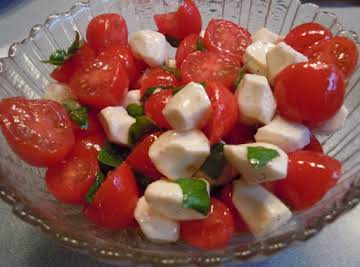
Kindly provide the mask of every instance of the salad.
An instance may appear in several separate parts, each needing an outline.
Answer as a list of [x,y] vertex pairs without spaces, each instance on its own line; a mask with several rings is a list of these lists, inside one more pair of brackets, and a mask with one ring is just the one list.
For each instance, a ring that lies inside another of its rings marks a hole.
[[[284,37],[263,28],[252,34],[236,23],[223,19],[212,19],[204,30],[200,13],[193,0],[185,0],[177,11],[153,16],[159,31],[142,30],[129,35],[126,22],[120,14],[102,14],[92,19],[88,26],[84,41],[76,31],[70,47],[54,51],[43,63],[57,66],[50,75],[54,81],[49,85],[43,99],[30,99],[15,97],[0,100],[0,124],[3,135],[14,152],[24,161],[33,166],[46,168],[45,182],[49,191],[57,200],[67,204],[83,206],[83,214],[96,225],[114,231],[137,227],[152,242],[176,242],[180,239],[199,249],[217,249],[227,246],[234,234],[251,233],[255,238],[269,233],[289,221],[295,212],[307,209],[317,203],[339,180],[341,173],[341,162],[326,155],[315,135],[331,135],[342,128],[348,114],[344,101],[347,80],[352,75],[358,60],[357,45],[351,40],[342,36],[334,36],[328,28],[316,23],[308,23],[297,26]],[[171,56],[170,45],[176,47],[176,54]]]

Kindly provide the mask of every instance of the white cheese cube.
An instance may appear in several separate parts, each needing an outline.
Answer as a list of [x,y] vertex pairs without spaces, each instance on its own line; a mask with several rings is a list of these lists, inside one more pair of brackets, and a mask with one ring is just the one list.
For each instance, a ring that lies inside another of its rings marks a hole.
[[203,38],[205,37],[206,30],[203,30],[201,31],[199,36]]
[[331,118],[313,130],[314,133],[320,135],[330,135],[334,133],[344,127],[346,119],[349,113],[347,108],[343,105],[337,113]]
[[303,62],[307,62],[308,58],[291,47],[284,42],[280,42],[272,49],[266,54],[267,63],[268,67],[268,78],[271,84],[273,84],[276,77],[280,72],[288,66],[292,64]]
[[49,99],[60,103],[61,105],[65,100],[72,99],[76,99],[76,97],[73,93],[70,87],[64,84],[56,83],[50,83],[47,88],[47,89],[46,93],[44,97],[45,99]]
[[158,32],[150,30],[142,30],[144,31],[139,31],[132,34],[129,41],[130,46],[132,51],[136,57],[143,60],[151,67],[155,67],[164,64],[169,57],[169,46],[164,35]]
[[[193,220],[206,218],[207,216],[193,209],[187,208],[183,206],[183,193],[181,187],[177,184],[173,182],[162,180],[158,180],[158,181],[151,183],[147,188],[144,194],[146,200],[151,208],[157,211],[166,217],[170,218],[174,220]],[[209,192],[209,185],[208,187],[208,194]]]
[[205,125],[207,121],[211,114],[211,103],[209,98],[203,86],[197,83],[192,82],[188,84],[168,101],[165,107],[162,112],[164,116],[173,129],[181,131],[189,130],[197,128],[200,128]]
[[259,185],[249,184],[240,180],[234,181],[233,195],[232,199],[235,206],[253,234],[258,236],[260,235],[264,235],[274,230],[287,222],[291,219],[292,215],[291,211],[275,196]]
[[129,90],[123,101],[121,105],[122,106],[125,108],[126,108],[131,104],[141,104],[140,100],[141,98],[140,90]]
[[145,197],[141,197],[138,201],[134,212],[134,216],[140,227],[145,236],[150,240],[154,242],[166,243],[169,242],[176,242],[179,238],[180,226],[179,222],[166,217],[149,206],[145,199]]
[[117,107],[108,107],[102,110],[99,114],[99,119],[103,127],[109,141],[116,144],[123,145],[129,145],[129,130],[132,124],[136,122],[135,118],[131,117],[127,112],[121,105]]
[[176,60],[172,58],[167,60],[166,59],[165,65],[171,68],[177,68],[176,61]]
[[277,34],[274,33],[270,31],[266,28],[262,28],[252,35],[252,38],[253,42],[262,41],[264,41],[269,42],[274,44],[278,43],[281,39],[281,37]]
[[277,115],[271,122],[263,127],[259,128],[255,136],[256,142],[263,142],[273,144],[279,147],[287,153],[302,149],[303,148],[310,143],[311,134],[308,128],[301,124],[294,122],[288,121]]
[[191,177],[201,166],[209,155],[210,153],[210,147],[209,142],[205,135],[199,130],[194,130],[183,132],[173,131],[171,130],[166,132],[159,136],[155,142],[149,147],[149,156],[152,161],[158,170],[169,179],[174,180],[181,178]]
[[268,69],[267,65],[266,56],[267,52],[276,46],[272,43],[263,41],[257,41],[248,46],[245,51],[244,60],[245,66],[248,71],[254,74],[263,75],[263,76],[267,76]]
[[274,97],[267,79],[263,76],[252,74],[246,74],[241,81],[237,88],[235,95],[238,103],[240,114],[240,121],[245,124],[252,125],[261,124],[265,124],[269,123],[272,119],[275,113],[276,109],[276,103]]
[[[250,183],[259,183],[269,181],[277,180],[286,178],[287,174],[288,164],[288,157],[286,153],[275,145],[264,143],[250,143],[252,144],[232,145],[224,145],[224,152],[225,156],[229,163],[239,171],[243,179]],[[275,150],[279,155],[268,162],[265,166],[261,167],[254,166],[248,158],[248,147],[263,147],[263,148]]]

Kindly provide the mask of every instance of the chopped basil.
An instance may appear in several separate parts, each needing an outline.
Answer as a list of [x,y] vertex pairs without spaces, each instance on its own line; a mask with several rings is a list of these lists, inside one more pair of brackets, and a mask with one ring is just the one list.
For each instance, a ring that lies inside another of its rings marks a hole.
[[257,169],[261,168],[267,165],[268,163],[269,162],[275,158],[280,156],[280,154],[275,150],[259,146],[257,147],[248,147],[247,150],[247,158],[250,163]]
[[129,115],[135,118],[141,116],[145,115],[144,114],[144,111],[143,106],[135,103],[132,104],[131,104],[127,107],[127,111]]
[[85,196],[85,201],[89,204],[91,204],[96,193],[105,179],[105,176],[103,172],[101,171],[99,171],[96,176],[96,178],[94,182],[90,188]]
[[174,37],[167,35],[165,35],[165,37],[168,43],[173,47],[177,48],[180,44],[181,40],[178,39]]
[[206,83],[204,82],[200,82],[199,84],[203,86],[205,88],[206,87]]
[[132,124],[129,130],[129,143],[133,145],[134,144],[138,142],[143,136],[157,129],[156,128],[156,127],[152,120],[145,116],[141,116],[136,118],[136,122]]
[[68,99],[63,102],[63,106],[68,113],[71,120],[77,124],[78,124],[81,129],[87,129],[88,127],[89,120],[88,115],[88,108],[83,106],[75,100]]
[[144,102],[154,93],[157,88],[160,88],[158,87],[152,87],[148,88],[144,94],[141,99],[142,102]]
[[178,79],[182,78],[181,77],[181,74],[179,69],[175,68],[172,68],[168,66],[164,65],[162,65],[161,68],[166,71],[172,74]]
[[205,51],[206,49],[206,47],[202,39],[200,38],[198,38],[196,42],[196,45],[197,51]]
[[174,95],[179,92],[179,91],[185,87],[185,86],[159,86],[155,87],[152,87],[148,88],[146,92],[144,94],[141,99],[142,102],[145,102],[153,93],[154,95],[155,90],[159,89],[162,90],[173,90],[173,95]]
[[211,148],[211,150],[210,154],[204,163],[201,167],[201,170],[211,178],[214,179],[218,179],[216,178],[220,177],[223,172],[226,162],[226,160],[224,154],[224,144],[222,143],[217,143],[219,144],[214,144]]
[[151,178],[144,175],[139,172],[135,172],[135,176],[137,184],[142,191],[145,191],[148,185],[152,183],[154,181]]
[[99,153],[98,157],[98,161],[104,165],[116,168],[118,166],[126,159],[130,152],[129,148],[120,147],[116,145],[109,142],[106,142]]
[[236,90],[238,86],[245,75],[246,73],[246,69],[243,67],[239,69],[237,76],[233,84],[233,85]]

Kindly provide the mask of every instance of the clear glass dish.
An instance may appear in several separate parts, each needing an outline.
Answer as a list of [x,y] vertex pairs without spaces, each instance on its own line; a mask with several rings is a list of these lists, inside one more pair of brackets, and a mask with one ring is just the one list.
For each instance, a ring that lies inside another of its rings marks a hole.
[[[144,263],[160,265],[187,264],[208,265],[232,260],[243,262],[271,255],[299,241],[304,241],[315,235],[326,225],[356,205],[360,196],[360,72],[358,66],[356,72],[348,82],[346,105],[350,111],[346,127],[334,135],[320,139],[327,152],[343,162],[342,178],[334,189],[329,192],[321,202],[307,211],[295,214],[293,220],[276,231],[257,240],[250,236],[235,236],[226,249],[206,252],[195,249],[181,242],[169,245],[154,244],[145,239],[138,230],[131,229],[117,232],[109,232],[95,226],[82,217],[80,208],[60,204],[46,190],[43,178],[44,170],[31,167],[21,162],[9,148],[4,138],[0,135],[0,197],[13,206],[13,212],[22,219],[39,227],[66,246],[91,255],[99,259],[119,263]],[[109,12],[121,13],[127,20],[130,32],[142,29],[156,29],[152,18],[155,13],[175,10],[181,1],[175,0],[93,0],[85,3],[79,3],[66,13],[50,15],[44,24],[33,27],[28,38],[11,46],[8,57],[0,60],[0,98],[21,95],[31,98],[38,98],[42,96],[47,85],[51,81],[48,75],[52,70],[50,66],[39,61],[48,57],[55,49],[69,46],[77,29],[85,37],[86,28],[90,19],[100,13]],[[252,32],[264,26],[275,32],[285,35],[292,27],[305,22],[316,21],[330,28],[334,34],[345,35],[353,39],[359,46],[359,40],[355,33],[343,29],[334,14],[323,12],[315,4],[302,4],[297,0],[197,0],[201,10],[205,27],[211,18],[225,18],[241,24]]]

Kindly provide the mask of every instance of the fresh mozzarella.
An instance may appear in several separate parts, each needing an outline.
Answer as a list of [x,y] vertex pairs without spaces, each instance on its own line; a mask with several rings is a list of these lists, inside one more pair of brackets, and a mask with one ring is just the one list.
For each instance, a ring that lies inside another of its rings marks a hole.
[[171,59],[166,60],[165,66],[166,65],[168,67],[173,68],[177,68],[176,64],[176,60],[171,58]]
[[291,211],[275,196],[259,185],[253,184],[248,184],[244,181],[238,180],[234,182],[233,195],[232,199],[236,208],[254,235],[263,235],[269,233],[290,220],[292,216]]
[[204,30],[203,29],[200,33],[200,37],[204,38],[205,36],[206,31]]
[[150,240],[154,242],[159,242],[163,243],[168,242],[175,242],[179,239],[179,234],[180,224],[176,221],[166,217],[150,207],[146,201],[145,197],[141,197],[138,201],[134,212],[134,216],[140,227],[145,236]]
[[58,83],[50,83],[47,88],[47,89],[46,93],[44,97],[45,99],[49,99],[60,103],[62,104],[64,101],[65,100],[72,99],[76,99],[76,96],[73,94],[71,89],[67,85]]
[[200,178],[207,180],[211,186],[215,186],[224,185],[231,182],[233,180],[239,175],[239,173],[232,165],[228,164],[226,164],[223,171],[221,175],[215,179],[210,177],[205,173],[201,170],[198,170],[193,176],[193,177]]
[[292,64],[303,62],[307,62],[308,58],[302,54],[295,50],[284,42],[280,42],[272,49],[266,54],[267,63],[268,67],[268,78],[271,84],[273,84],[276,77],[280,72],[288,66]]
[[311,134],[308,128],[298,123],[289,121],[284,119],[278,115],[268,124],[263,127],[259,128],[255,136],[256,142],[261,142],[270,143],[275,145],[279,147],[286,152],[292,152],[303,148],[310,143]]
[[235,95],[238,103],[240,114],[240,121],[246,124],[252,125],[261,124],[265,124],[269,123],[272,119],[275,113],[276,109],[276,103],[269,84],[266,78],[263,76],[252,74],[246,74],[241,81],[237,88]]
[[99,119],[103,127],[109,141],[116,144],[125,145],[129,145],[129,140],[128,136],[129,134],[129,130],[132,124],[136,122],[136,120],[128,114],[126,110],[121,106],[116,107],[108,107],[102,110],[99,114]]
[[245,53],[244,60],[246,69],[250,72],[256,74],[267,76],[268,69],[267,65],[266,56],[267,52],[276,46],[273,43],[264,41],[258,41],[253,43],[246,48]]
[[173,129],[181,131],[194,129],[203,127],[211,114],[211,103],[209,98],[203,86],[197,83],[192,82],[188,84],[169,100],[166,105],[162,112],[164,116]]
[[345,122],[349,112],[347,108],[343,105],[337,113],[331,118],[330,119],[323,123],[318,127],[314,129],[313,130],[314,133],[321,135],[330,135],[334,133],[344,127]]
[[141,104],[140,100],[141,98],[140,90],[130,90],[125,97],[121,105],[122,106],[125,108],[126,108],[131,104]]
[[169,46],[164,35],[158,32],[150,30],[139,31],[134,33],[130,38],[129,43],[132,51],[136,57],[141,59],[145,61],[150,67],[155,67],[164,64],[169,57]]
[[[150,207],[165,216],[174,220],[193,220],[206,218],[207,216],[193,209],[187,208],[183,206],[183,200],[184,196],[181,188],[178,184],[173,182],[162,180],[158,180],[158,181],[151,183],[147,188],[144,194],[146,200]],[[208,187],[208,194],[209,192],[209,185]]]
[[[224,152],[225,156],[229,163],[239,171],[243,179],[250,183],[258,183],[282,179],[287,176],[288,162],[288,157],[286,153],[278,147],[274,145],[265,143],[250,143],[252,144],[232,145],[224,145]],[[252,163],[248,158],[248,147],[261,147],[277,151],[279,155],[271,160],[263,167],[258,168],[252,164]]]
[[170,179],[173,180],[186,177],[191,177],[201,166],[209,155],[210,153],[210,147],[209,142],[205,135],[199,130],[193,130],[184,132],[180,132],[171,130],[160,135],[154,143],[149,147],[149,156],[156,167],[161,173]]
[[281,39],[282,38],[278,35],[270,31],[266,28],[262,28],[252,35],[252,38],[253,42],[262,41],[269,42],[274,44],[278,43]]

